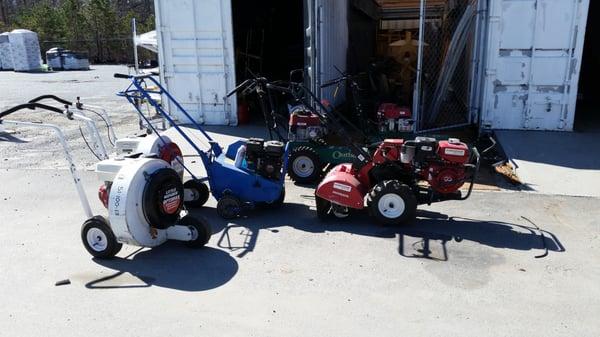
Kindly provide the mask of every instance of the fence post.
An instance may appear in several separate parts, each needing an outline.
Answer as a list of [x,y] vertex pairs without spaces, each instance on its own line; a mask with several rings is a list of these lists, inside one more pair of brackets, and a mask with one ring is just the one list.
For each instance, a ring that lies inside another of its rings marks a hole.
[[420,130],[421,110],[420,97],[421,99],[421,82],[422,74],[423,52],[424,27],[425,19],[425,0],[420,0],[419,23],[418,49],[417,62],[416,76],[414,89],[413,96],[413,109],[412,107],[415,123],[412,130],[416,132]]

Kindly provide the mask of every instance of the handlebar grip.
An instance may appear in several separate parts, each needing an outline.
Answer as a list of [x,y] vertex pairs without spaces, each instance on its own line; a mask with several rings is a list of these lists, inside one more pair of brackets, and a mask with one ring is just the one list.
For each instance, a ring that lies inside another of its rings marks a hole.
[[37,103],[28,103],[19,105],[16,106],[8,109],[2,112],[0,112],[0,119],[10,114],[20,110],[29,109],[34,110],[38,108],[58,113],[63,114],[63,112],[61,109],[43,104]]
[[341,82],[345,80],[347,78],[343,77],[345,78],[340,78],[323,83],[320,87],[323,88],[329,87],[335,85],[336,85]]
[[72,102],[58,97],[54,95],[43,95],[38,97],[37,97],[29,101],[28,103],[36,103],[39,101],[46,99],[51,99],[63,104],[71,106],[74,104]]
[[118,78],[129,79],[133,77],[133,76],[125,74],[117,73],[115,73],[114,76],[114,78]]
[[252,80],[248,79],[244,81],[228,93],[226,96],[228,98],[230,97],[241,89],[245,87],[251,82],[254,80]]

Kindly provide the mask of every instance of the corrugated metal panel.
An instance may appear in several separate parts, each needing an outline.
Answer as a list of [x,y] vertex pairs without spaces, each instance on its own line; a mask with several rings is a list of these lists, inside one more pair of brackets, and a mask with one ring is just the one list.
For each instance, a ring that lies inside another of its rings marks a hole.
[[[318,26],[317,25],[318,53],[317,70],[318,74],[316,87],[319,88],[320,84],[340,76],[340,74],[336,69],[336,67],[345,73],[346,69],[346,61],[348,45],[348,24],[347,20],[348,10],[348,0],[317,0],[317,5],[316,9]],[[345,90],[339,90],[336,102],[333,102],[333,93],[334,87],[321,89],[321,97],[329,100],[335,104],[345,100],[344,96]]]
[[[205,0],[201,1],[187,0],[155,0],[155,10],[161,72],[161,81],[191,115],[200,123],[233,125],[237,124],[237,109],[235,95],[227,100],[226,93],[235,87],[235,71],[231,6],[230,0]],[[187,122],[177,111],[176,107],[171,104],[168,108],[183,123]]]
[[481,122],[483,126],[498,129],[530,129],[571,131],[573,127],[577,90],[589,0],[491,0],[488,22],[488,44],[486,59],[485,89],[483,103],[484,111]]

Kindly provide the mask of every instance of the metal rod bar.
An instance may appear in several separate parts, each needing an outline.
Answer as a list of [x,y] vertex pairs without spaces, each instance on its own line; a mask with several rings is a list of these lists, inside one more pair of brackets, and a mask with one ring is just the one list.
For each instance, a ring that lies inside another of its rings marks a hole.
[[9,120],[2,120],[0,123],[5,124],[17,125],[51,129],[55,131],[58,137],[63,149],[65,157],[69,165],[69,169],[73,179],[82,206],[87,217],[91,218],[93,215],[90,205],[84,190],[83,189],[80,177],[77,170],[69,149],[65,139],[65,136],[61,129],[57,126],[52,124],[39,123],[25,122]]
[[137,45],[137,36],[136,19],[132,17],[132,27],[134,56],[134,68],[137,75],[139,72],[139,63]]
[[425,15],[425,0],[420,0],[419,19],[419,34],[418,38],[419,42],[418,47],[417,66],[416,73],[416,81],[414,90],[413,95],[413,112],[415,115],[415,120],[416,122],[414,126],[415,130],[416,131],[420,129],[421,111],[420,105],[421,91],[422,71],[423,61],[423,41],[424,37]]

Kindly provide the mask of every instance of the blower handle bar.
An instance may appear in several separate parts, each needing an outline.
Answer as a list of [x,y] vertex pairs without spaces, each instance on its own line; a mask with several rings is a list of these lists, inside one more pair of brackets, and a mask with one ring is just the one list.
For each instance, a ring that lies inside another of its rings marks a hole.
[[65,99],[60,98],[54,95],[49,95],[51,94],[47,95],[43,95],[35,98],[29,101],[28,103],[36,103],[42,100],[49,99],[55,100],[56,101],[60,103],[65,105],[72,106],[73,104],[72,102]]
[[37,108],[54,112],[61,114],[65,114],[64,113],[61,109],[43,104],[39,103],[27,103],[25,104],[18,105],[1,112],[0,113],[0,119],[17,111],[23,110],[25,109],[34,110]]
[[149,78],[156,75],[152,74],[143,74],[131,75],[118,73],[114,73],[114,78],[128,79],[140,79]]

